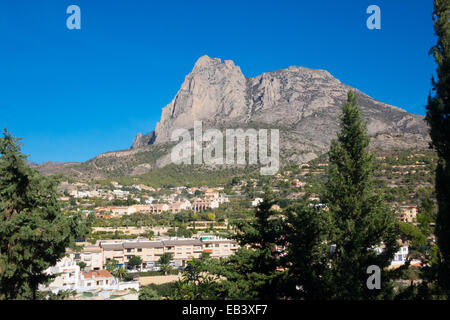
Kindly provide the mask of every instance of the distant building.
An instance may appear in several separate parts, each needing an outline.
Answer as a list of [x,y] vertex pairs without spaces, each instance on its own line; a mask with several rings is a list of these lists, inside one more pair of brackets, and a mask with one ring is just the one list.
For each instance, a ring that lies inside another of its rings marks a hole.
[[81,272],[79,287],[78,286],[77,290],[82,292],[101,289],[102,290],[113,290],[117,287],[118,281],[113,277],[109,271],[105,270],[93,270],[95,271]]
[[56,294],[60,291],[71,290],[78,292],[76,293],[89,292],[94,292],[99,293],[103,292],[102,296],[109,297],[112,291],[131,289],[139,290],[139,284],[137,281],[125,282],[121,282],[108,271],[103,269],[99,270],[80,271],[80,267],[77,265],[76,261],[67,256],[62,259],[53,267],[47,269],[46,273],[50,275],[56,275],[55,279],[48,285],[39,285],[39,291],[50,291]]
[[67,250],[68,257],[76,263],[82,262],[86,264],[85,270],[99,270],[103,268],[103,251],[100,247],[96,246],[89,246],[82,248],[80,252],[76,252],[72,250]]
[[405,222],[412,223],[417,221],[418,208],[414,206],[404,206],[400,207],[400,212],[399,219],[401,222]]
[[251,206],[255,207],[258,206],[262,201],[263,203],[263,198],[256,198],[252,201],[251,202]]
[[199,258],[203,252],[210,253],[213,258],[224,258],[234,254],[238,247],[237,243],[233,240],[225,239],[211,236],[207,236],[199,239],[179,239],[179,238],[156,241],[141,240],[127,241],[101,242],[99,246],[103,249],[104,265],[106,265],[113,259],[118,261],[119,265],[127,265],[132,256],[138,256],[142,259],[143,263],[141,267],[144,269],[151,268],[155,266],[162,254],[167,253],[172,254],[172,266],[177,267],[184,267],[189,260],[193,258]]
[[58,261],[56,265],[45,270],[45,273],[49,275],[57,275],[55,279],[48,286],[42,285],[38,287],[40,291],[50,291],[56,294],[60,291],[67,290],[75,290],[79,287],[80,272],[80,268],[75,261],[68,257],[65,257]]
[[[401,246],[397,252],[394,255],[393,259],[390,264],[389,268],[397,268],[405,264],[408,258],[409,252],[409,247],[407,246]],[[417,260],[411,260],[411,265],[419,265],[421,261]],[[378,253],[379,253],[383,252],[384,248],[378,247],[376,249]]]
[[108,215],[117,216],[129,215],[137,212],[137,211],[136,207],[132,206],[111,206],[107,207],[99,207],[94,210],[98,214],[104,214]]

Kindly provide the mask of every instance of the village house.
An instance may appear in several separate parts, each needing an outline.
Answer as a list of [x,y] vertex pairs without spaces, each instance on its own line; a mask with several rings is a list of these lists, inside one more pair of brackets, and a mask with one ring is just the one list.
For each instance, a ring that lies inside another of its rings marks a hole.
[[81,272],[80,283],[77,291],[81,291],[82,292],[101,289],[102,290],[112,290],[116,288],[118,281],[113,277],[109,271],[105,270],[91,270],[93,271]]
[[53,281],[48,285],[39,285],[39,291],[50,291],[56,294],[61,290],[76,290],[79,284],[80,272],[80,268],[75,261],[68,257],[63,257],[56,265],[45,270],[45,273],[49,275],[57,275]]
[[129,215],[137,212],[137,211],[136,207],[132,206],[111,206],[107,207],[99,207],[94,210],[98,214],[108,214],[114,216],[118,216]]
[[294,179],[291,184],[292,187],[296,188],[300,187],[304,187],[307,183],[303,181],[301,181],[298,179]]
[[78,252],[71,250],[66,250],[68,257],[74,261],[78,264],[78,263],[82,262],[86,264],[85,270],[89,271],[90,270],[99,270],[103,268],[103,251],[100,247],[96,246],[87,246],[83,248]]
[[414,206],[402,206],[403,207],[400,207],[399,219],[402,223],[403,222],[413,223],[417,221],[418,208]]
[[263,203],[263,198],[255,198],[255,199],[251,201],[251,206],[255,207],[258,206],[262,201]]
[[211,200],[198,198],[194,198],[193,200],[192,209],[194,212],[198,212],[210,209],[218,208],[219,206],[219,201],[217,200]]
[[150,213],[156,214],[160,214],[169,210],[169,208],[170,208],[168,204],[162,204],[159,203],[155,204],[150,204]]

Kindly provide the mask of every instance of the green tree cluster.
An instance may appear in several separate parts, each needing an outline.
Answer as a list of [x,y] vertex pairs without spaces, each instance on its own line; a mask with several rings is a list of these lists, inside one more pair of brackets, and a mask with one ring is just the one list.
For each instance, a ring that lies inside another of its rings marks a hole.
[[438,42],[431,50],[437,64],[437,80],[433,78],[432,83],[435,95],[428,98],[426,120],[430,127],[430,134],[432,141],[432,146],[436,151],[438,155],[438,162],[436,170],[436,178],[435,182],[438,207],[438,211],[436,219],[436,231],[435,231],[440,252],[440,262],[438,266],[437,274],[438,284],[448,296],[450,289],[450,20],[450,1],[446,0],[434,0],[434,11],[433,16],[435,32],[438,38]]
[[56,190],[58,179],[39,176],[38,172],[29,167],[26,161],[26,156],[21,153],[19,139],[14,137],[5,128],[3,138],[0,138],[0,298],[9,299],[37,299],[38,286],[49,282],[52,277],[43,272],[64,256],[66,247],[75,247],[75,240],[83,236],[90,228],[80,215],[66,216],[61,212]]

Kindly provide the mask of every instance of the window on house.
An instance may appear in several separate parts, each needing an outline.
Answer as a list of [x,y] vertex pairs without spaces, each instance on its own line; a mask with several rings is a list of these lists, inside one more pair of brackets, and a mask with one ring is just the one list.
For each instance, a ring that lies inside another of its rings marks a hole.
[[138,252],[142,252],[142,248],[138,248],[137,251]]

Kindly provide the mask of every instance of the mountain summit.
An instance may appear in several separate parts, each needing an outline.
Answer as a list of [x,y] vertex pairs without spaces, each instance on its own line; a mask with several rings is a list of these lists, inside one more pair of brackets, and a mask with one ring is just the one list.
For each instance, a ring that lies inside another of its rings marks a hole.
[[96,179],[119,176],[138,175],[170,164],[171,143],[170,138],[176,128],[192,129],[196,120],[202,120],[204,129],[211,128],[222,130],[229,128],[277,128],[280,132],[280,157],[283,162],[303,163],[311,160],[327,152],[331,142],[339,128],[339,118],[349,90],[353,90],[371,136],[371,148],[383,152],[393,152],[404,150],[427,149],[429,141],[428,128],[422,116],[409,113],[399,108],[380,102],[341,82],[326,71],[292,66],[286,69],[265,73],[253,78],[246,78],[239,67],[233,61],[214,58],[204,55],[198,59],[191,72],[186,77],[180,89],[172,101],[162,109],[161,118],[154,131],[144,135],[139,133],[134,140],[131,149],[105,153],[81,164],[59,164],[37,167],[44,174],[62,172],[81,179]]
[[169,142],[171,134],[177,128],[192,128],[195,120],[202,120],[206,127],[218,127],[237,126],[246,127],[266,125],[282,128],[284,132],[281,144],[283,150],[283,140],[289,149],[296,147],[304,155],[291,158],[293,160],[306,161],[326,151],[331,141],[335,136],[338,129],[338,117],[346,100],[348,90],[354,91],[363,115],[368,123],[368,133],[373,136],[373,146],[383,149],[405,149],[426,146],[428,140],[427,127],[421,116],[409,113],[399,108],[380,102],[353,88],[342,83],[325,70],[317,70],[292,66],[286,69],[265,73],[253,78],[246,78],[233,61],[214,58],[204,55],[196,63],[191,73],[187,75],[180,89],[172,101],[162,109],[161,118],[153,134],[134,144],[139,147],[148,144],[161,144]]

